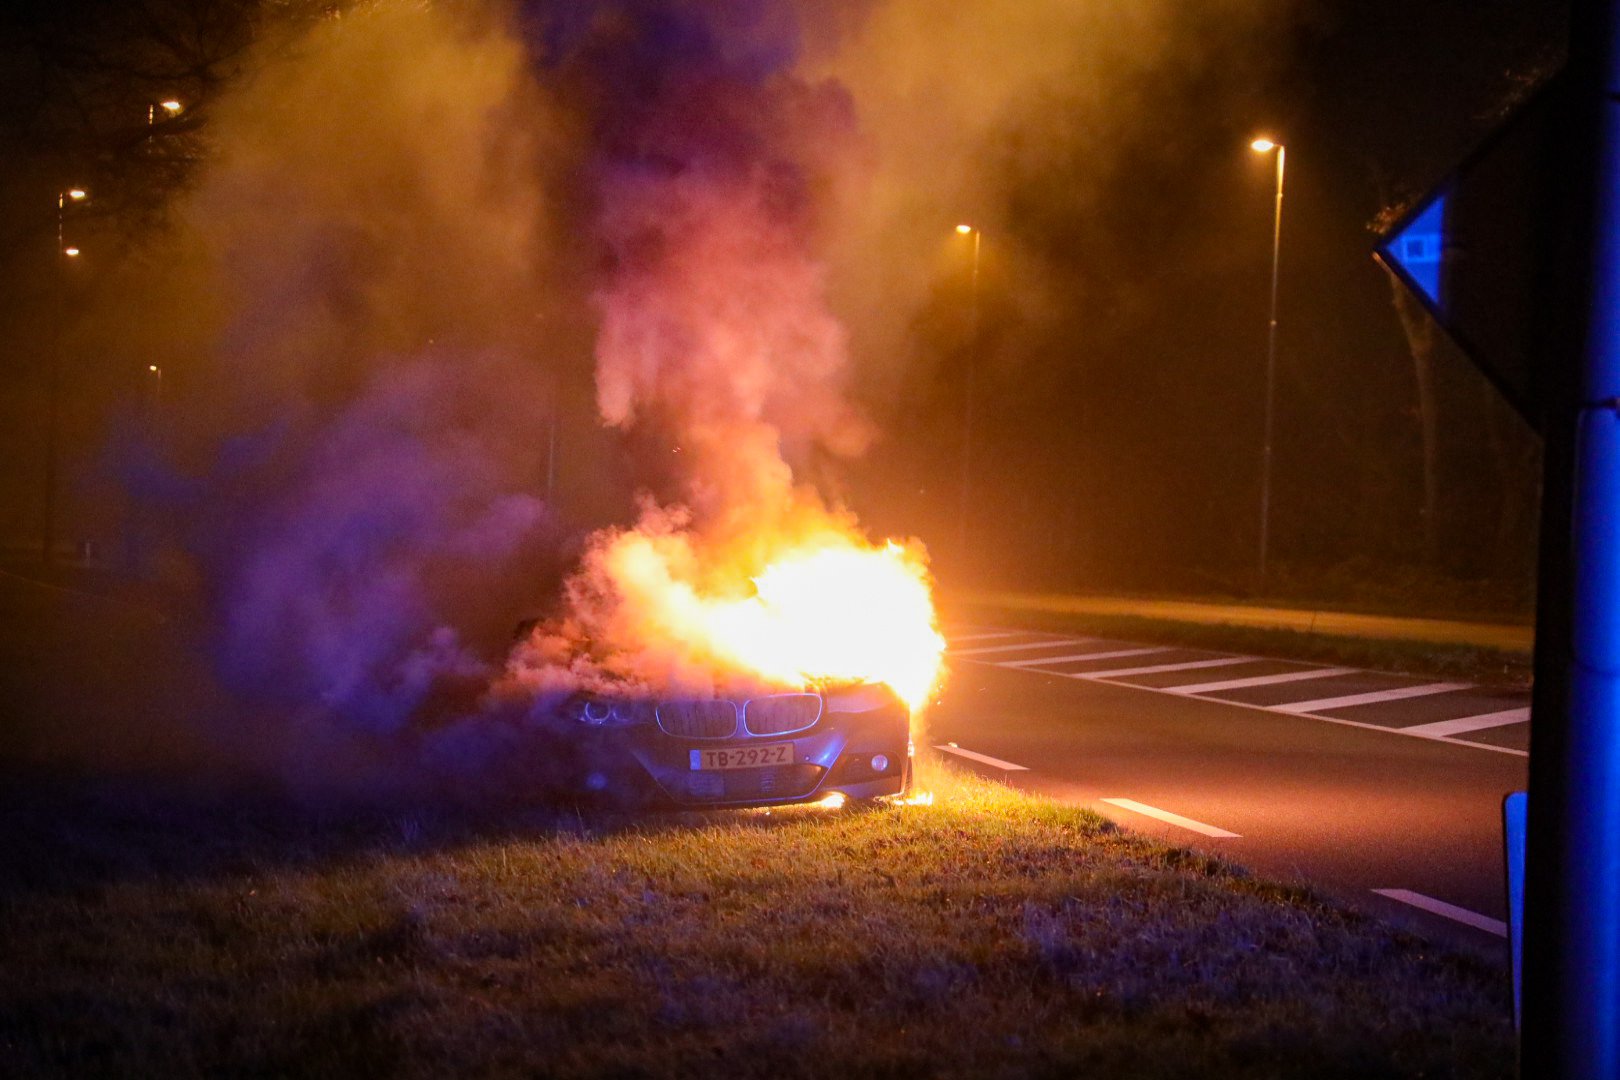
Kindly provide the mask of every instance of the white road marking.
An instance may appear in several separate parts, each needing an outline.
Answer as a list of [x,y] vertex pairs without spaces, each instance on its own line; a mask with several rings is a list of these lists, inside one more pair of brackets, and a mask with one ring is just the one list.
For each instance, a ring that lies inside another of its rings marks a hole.
[[1528,721],[1530,717],[1530,708],[1524,707],[1407,727],[1399,729],[1406,734],[1440,738]]
[[1060,638],[1051,640],[1026,642],[1018,644],[980,647],[969,649],[948,649],[948,654],[954,656],[971,656],[1036,648],[1078,645],[1094,639],[1082,638]]
[[1074,661],[1112,659],[1171,651],[1163,647],[1149,647],[1087,653],[996,662],[998,666],[1019,668]]
[[[1358,673],[1355,669],[1336,667],[1310,667],[1276,675],[1248,677],[1208,683],[1167,687],[1145,687],[1133,684],[1117,684],[1144,691],[1182,696],[1194,696],[1247,687],[1269,685]],[[1340,717],[1311,714],[1283,714],[1288,715],[1303,715],[1315,721],[1388,734],[1407,735],[1427,741],[1527,758],[1529,751],[1512,747],[1433,736],[1419,730],[1398,728]],[[1279,714],[1274,707],[1227,699],[1215,698],[1216,703],[1255,712]],[[1090,680],[1095,677],[1090,673],[1082,673],[1068,677]],[[969,660],[973,663],[996,664],[994,660]],[[1043,642],[1032,645],[1019,645],[1010,648],[1039,647]],[[1065,644],[1069,642],[1061,640],[1043,644]],[[1039,671],[1028,666],[1017,669]],[[1050,657],[1039,662],[1051,663]]]
[[997,758],[961,748],[953,744],[936,744],[934,748],[940,751],[958,756],[1007,771],[1028,771],[1027,767],[1002,760]]
[[1240,838],[1239,834],[1218,828],[1186,817],[1129,799],[1119,798],[1104,798],[1099,801],[1116,806],[1212,837],[1223,838]]
[[1500,920],[1429,897],[1423,894],[1404,889],[1373,889],[1374,893],[1504,938],[1508,932],[1507,924]]
[[[1410,734],[1406,729],[1392,727],[1339,717],[1334,717],[1317,714],[1281,714],[1286,715],[1300,715],[1315,721],[1388,734],[1401,735]],[[1420,735],[1425,741],[1528,758],[1528,751],[1504,746],[1450,739],[1436,739]],[[1279,716],[1276,709],[1272,707],[1218,698],[1197,698],[1216,704]],[[1164,690],[1134,686],[1130,688],[1154,692],[1180,694],[1184,692],[1179,688]]]
[[1120,678],[1130,676],[1218,667],[1253,662],[1256,658],[1239,656],[1179,663],[1153,665],[1096,672],[1076,673],[1074,677],[1092,679]]
[[1327,667],[1304,670],[1296,670],[1278,674],[1247,677],[1215,682],[1163,688],[1167,692],[1182,694],[1200,694],[1301,681],[1353,673],[1353,668]]
[[951,644],[981,640],[994,639],[1022,636],[1028,636],[1028,632],[1012,631],[995,631],[991,632],[980,632],[965,634],[950,634],[946,635]]
[[1458,683],[1434,683],[1299,702],[1284,703],[1271,706],[1275,711],[1290,713],[1311,713],[1325,710],[1380,703],[1430,695],[1468,688],[1468,684]]

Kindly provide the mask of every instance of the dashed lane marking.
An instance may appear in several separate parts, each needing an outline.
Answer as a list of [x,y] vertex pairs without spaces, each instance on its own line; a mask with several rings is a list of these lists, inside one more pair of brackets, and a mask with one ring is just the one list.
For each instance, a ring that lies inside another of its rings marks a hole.
[[1013,668],[1029,668],[1052,664],[1079,661],[1112,659],[1160,653],[1171,650],[1160,647],[1144,647],[1131,649],[1102,651],[1060,656],[1032,658],[997,662],[997,666]]
[[1105,798],[1099,801],[1115,806],[1211,837],[1222,838],[1240,838],[1240,834],[1226,830],[1152,806],[1128,799],[1120,798]]
[[1206,683],[1165,688],[1165,692],[1187,695],[1208,694],[1231,690],[1274,685],[1329,677],[1353,673],[1353,669],[1338,667],[1324,667],[1305,670],[1297,670],[1277,674],[1246,677]]
[[1507,937],[1509,927],[1502,921],[1407,889],[1373,889],[1375,894],[1403,903],[1503,938]]
[[1401,728],[1403,734],[1440,738],[1528,721],[1530,717],[1530,708],[1518,708]]
[[1468,684],[1442,682],[1382,690],[1313,700],[1272,705],[1272,710],[1286,713],[1307,714],[1334,709],[1381,703],[1448,692],[1468,688]]
[[1061,638],[1047,641],[1024,642],[1019,644],[977,647],[969,649],[947,649],[948,654],[952,656],[964,657],[1049,647],[1080,645],[1092,640],[1088,638]]
[[934,745],[936,750],[951,754],[1007,771],[1028,771],[1027,767],[1006,761],[987,755],[964,749],[952,743]]
[[1025,637],[1029,636],[1028,632],[1014,631],[994,631],[955,635],[951,637],[952,642],[968,642],[993,639],[1002,639],[1010,637]]

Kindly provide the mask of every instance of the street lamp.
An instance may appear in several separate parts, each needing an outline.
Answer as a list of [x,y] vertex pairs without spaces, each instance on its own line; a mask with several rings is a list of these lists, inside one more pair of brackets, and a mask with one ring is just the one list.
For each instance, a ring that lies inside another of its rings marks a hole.
[[1279,268],[1286,151],[1285,146],[1262,136],[1250,144],[1252,150],[1264,154],[1276,151],[1275,202],[1269,308],[1260,511],[1260,531],[1258,556],[1260,588],[1265,589],[1267,574],[1273,440]]
[[164,119],[172,119],[185,109],[183,103],[173,98],[160,102],[148,104],[148,126],[155,125],[158,119],[158,113],[160,109],[168,115]]
[[979,333],[979,274],[982,230],[971,224],[963,223],[955,227],[956,234],[973,236],[973,253],[970,295],[969,349],[966,363],[963,413],[962,456],[958,526],[958,548],[965,560],[970,538],[968,525],[970,512],[976,364]]
[[78,247],[68,247],[65,243],[64,237],[66,208],[70,202],[79,202],[84,200],[88,197],[88,193],[85,189],[77,187],[71,187],[58,192],[57,226],[57,245],[60,252],[70,256],[75,256],[79,254]]
[[80,255],[80,248],[65,243],[65,218],[68,204],[84,201],[88,196],[87,190],[79,187],[70,187],[59,191],[57,211],[57,255],[53,262],[55,273],[56,303],[53,315],[48,371],[44,495],[41,546],[42,562],[49,567],[54,560],[56,498],[58,462],[58,436],[60,405],[60,365],[61,341],[65,317],[67,261]]

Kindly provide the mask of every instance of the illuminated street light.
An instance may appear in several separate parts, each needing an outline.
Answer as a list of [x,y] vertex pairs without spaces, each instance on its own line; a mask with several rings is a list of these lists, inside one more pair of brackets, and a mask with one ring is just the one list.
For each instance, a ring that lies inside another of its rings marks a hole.
[[79,257],[80,249],[65,242],[65,221],[68,204],[80,202],[89,197],[86,189],[74,186],[59,190],[57,210],[57,255],[54,259],[56,301],[53,314],[48,370],[44,495],[41,540],[41,559],[49,567],[54,561],[60,402],[61,341],[67,301],[67,260]]
[[57,231],[58,249],[63,255],[74,256],[79,255],[79,249],[75,247],[70,248],[66,245],[64,235],[65,211],[69,202],[79,202],[85,200],[88,196],[87,190],[79,187],[70,187],[59,191],[58,198]]
[[1267,572],[1273,440],[1279,269],[1286,147],[1268,138],[1260,137],[1251,142],[1250,148],[1259,153],[1276,152],[1275,203],[1268,327],[1261,493],[1260,501],[1259,580],[1261,588],[1265,588]]
[[973,254],[970,297],[969,347],[965,375],[962,447],[962,468],[958,522],[958,547],[965,560],[970,540],[968,521],[970,513],[976,365],[979,333],[979,277],[982,230],[971,224],[964,223],[956,226],[956,234],[973,236]]
[[157,113],[160,108],[168,114],[168,119],[179,115],[184,109],[183,103],[174,99],[170,99],[148,105],[148,120],[149,126],[155,124],[158,118]]

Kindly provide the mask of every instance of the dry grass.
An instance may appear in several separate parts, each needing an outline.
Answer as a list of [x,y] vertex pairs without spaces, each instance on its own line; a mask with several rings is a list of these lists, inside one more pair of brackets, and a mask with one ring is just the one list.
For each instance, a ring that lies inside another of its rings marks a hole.
[[0,1075],[746,1076],[1443,1077],[1512,1075],[1505,973],[1209,859],[1116,831],[1097,816],[942,772],[924,778],[940,795],[933,806],[714,814],[631,822],[537,815],[492,824],[419,813],[316,814],[243,799],[15,791],[0,799],[0,828],[12,841],[0,885]]

